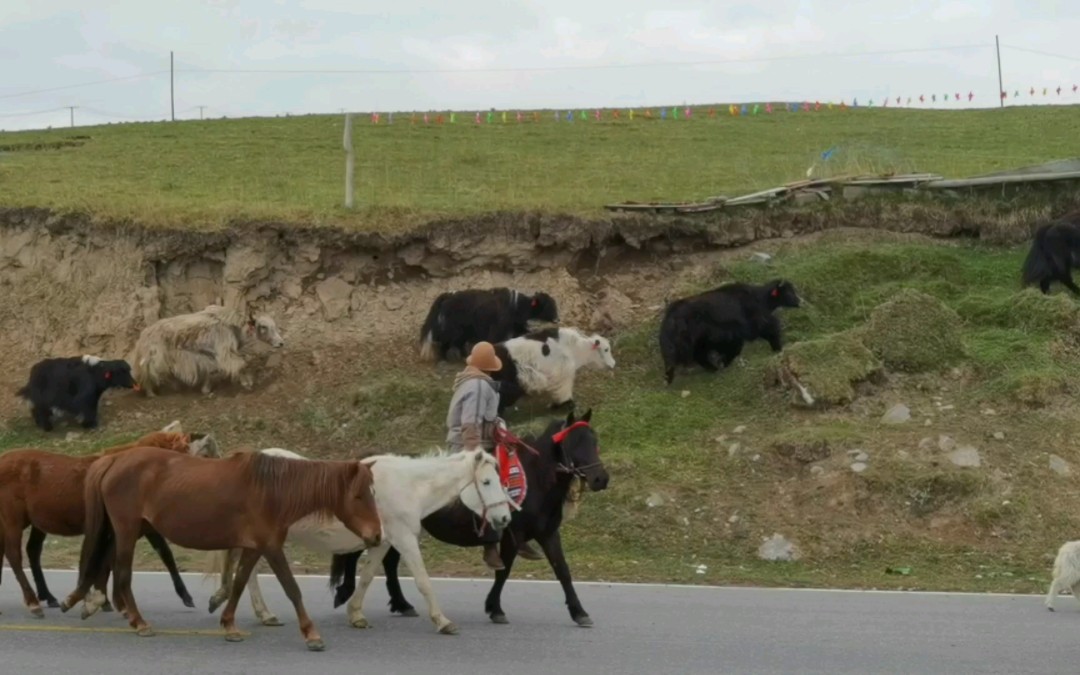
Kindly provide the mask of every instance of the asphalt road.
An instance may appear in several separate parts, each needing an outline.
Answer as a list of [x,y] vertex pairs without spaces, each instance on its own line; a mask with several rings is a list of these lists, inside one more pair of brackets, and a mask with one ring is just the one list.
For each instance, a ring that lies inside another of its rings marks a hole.
[[[0,672],[119,674],[349,673],[471,675],[505,672],[515,675],[588,673],[592,674],[841,673],[1064,673],[1077,671],[1080,604],[1066,595],[1059,598],[1056,614],[1046,611],[1038,596],[1020,596],[578,584],[579,597],[597,625],[584,630],[571,623],[557,583],[511,581],[502,598],[511,625],[492,625],[481,611],[490,580],[435,580],[435,588],[445,613],[462,629],[458,636],[437,635],[411,579],[402,578],[406,594],[422,615],[417,618],[390,617],[381,577],[373,586],[364,610],[374,628],[363,631],[349,627],[343,608],[334,611],[324,577],[299,578],[305,602],[328,647],[324,653],[308,653],[296,627],[296,617],[273,577],[259,577],[266,601],[286,626],[275,628],[257,626],[246,594],[238,611],[239,627],[251,634],[243,643],[226,643],[205,605],[214,587],[197,575],[184,575],[198,609],[184,609],[164,574],[137,573],[134,588],[141,610],[159,634],[149,638],[136,637],[117,614],[100,614],[82,622],[77,608],[66,614],[46,609],[46,619],[36,621],[26,613],[10,570],[5,570],[0,596]],[[75,585],[73,572],[51,571],[46,573],[53,592],[61,598]]]

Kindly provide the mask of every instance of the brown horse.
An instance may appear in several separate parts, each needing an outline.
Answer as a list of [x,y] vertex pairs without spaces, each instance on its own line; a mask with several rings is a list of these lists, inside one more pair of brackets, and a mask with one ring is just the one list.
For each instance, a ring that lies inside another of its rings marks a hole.
[[[48,590],[40,564],[40,556],[46,533],[61,536],[75,536],[83,534],[85,516],[83,494],[84,480],[90,465],[100,457],[123,452],[137,446],[152,446],[180,453],[218,455],[217,446],[209,436],[193,442],[192,435],[173,431],[158,431],[145,436],[131,443],[106,450],[97,455],[74,457],[36,449],[11,450],[0,456],[0,560],[5,555],[22,590],[26,606],[35,617],[42,618],[44,614],[39,602],[45,601],[52,607],[59,606]],[[193,602],[181,578],[171,551],[165,540],[153,533],[146,536],[168,569],[178,595],[186,606],[193,607]],[[32,528],[26,547],[38,593],[32,590],[22,569],[21,548],[22,532],[28,527]],[[104,593],[109,571],[105,569],[96,587]],[[179,429],[179,424],[174,422],[165,429]]]
[[235,612],[240,597],[260,556],[266,559],[293,605],[308,649],[320,652],[325,646],[304,607],[300,591],[282,549],[290,525],[311,514],[337,518],[369,547],[379,546],[383,533],[374,495],[372,469],[357,461],[297,460],[256,453],[234,453],[222,460],[195,458],[153,448],[141,448],[97,460],[87,474],[85,493],[87,519],[77,588],[60,606],[64,612],[83,599],[103,566],[112,558],[114,571],[113,597],[116,608],[125,607],[125,616],[140,636],[154,635],[152,629],[139,612],[131,588],[134,546],[139,536],[152,529],[177,545],[194,550],[211,551],[244,548],[230,597],[220,619],[228,641],[243,640],[235,624]]

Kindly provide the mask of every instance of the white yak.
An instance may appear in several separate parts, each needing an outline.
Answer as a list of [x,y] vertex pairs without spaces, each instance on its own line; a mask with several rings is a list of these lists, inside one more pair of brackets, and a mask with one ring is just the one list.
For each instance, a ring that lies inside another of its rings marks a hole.
[[137,385],[149,396],[155,396],[163,385],[171,381],[190,388],[199,387],[204,394],[209,394],[213,383],[220,380],[237,381],[250,391],[255,381],[247,366],[251,348],[258,340],[278,349],[285,344],[274,321],[269,315],[251,313],[238,309],[212,304],[200,311],[161,319],[143,330],[129,359]]

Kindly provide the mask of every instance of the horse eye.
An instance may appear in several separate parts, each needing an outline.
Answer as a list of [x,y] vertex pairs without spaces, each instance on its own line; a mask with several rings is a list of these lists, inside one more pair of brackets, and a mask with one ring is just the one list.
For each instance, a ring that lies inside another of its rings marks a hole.
[[483,481],[483,485],[485,486],[489,486],[491,484],[491,480],[489,479],[484,479]]

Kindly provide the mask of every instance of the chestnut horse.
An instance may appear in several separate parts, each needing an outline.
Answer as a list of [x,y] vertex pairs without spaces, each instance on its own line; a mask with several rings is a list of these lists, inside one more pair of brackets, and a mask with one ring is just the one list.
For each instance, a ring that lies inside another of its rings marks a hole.
[[[100,457],[125,451],[138,446],[153,446],[180,453],[217,455],[217,447],[210,436],[192,442],[192,435],[180,433],[180,423],[174,422],[162,430],[145,436],[132,443],[108,449],[97,455],[76,457],[34,449],[17,449],[0,454],[0,559],[5,555],[22,590],[25,604],[33,616],[41,619],[44,615],[40,602],[46,602],[51,608],[60,606],[47,588],[41,566],[42,546],[47,533],[59,536],[77,536],[83,534],[84,518],[83,485],[89,466]],[[186,606],[193,607],[194,603],[183,582],[168,544],[155,533],[148,533],[147,539],[162,559],[173,581],[175,590]],[[21,545],[22,533],[28,526],[31,531],[25,548],[38,593],[31,589],[22,568]],[[104,593],[109,572],[106,568],[96,587]]]
[[[238,601],[260,556],[266,559],[296,610],[299,626],[309,650],[320,651],[326,648],[303,604],[300,590],[282,550],[290,525],[314,513],[330,521],[334,516],[371,548],[381,544],[382,528],[375,500],[371,467],[358,461],[300,460],[276,457],[262,453],[234,453],[223,459],[207,459],[181,455],[155,448],[138,448],[95,461],[86,476],[85,499],[87,516],[77,589],[60,605],[63,612],[84,598],[101,569],[112,559],[115,577],[113,586],[114,604],[125,609],[125,617],[141,637],[154,633],[139,611],[131,588],[134,547],[139,536],[152,529],[171,542],[188,549],[207,551],[243,548],[231,595],[220,620],[229,642],[243,640],[234,620]],[[86,603],[100,605],[103,599],[97,596]]]

